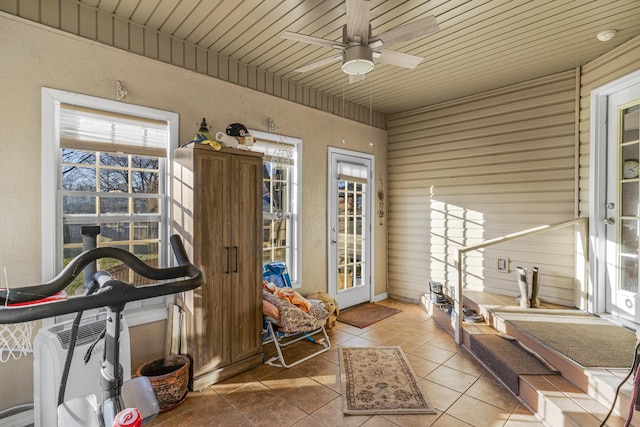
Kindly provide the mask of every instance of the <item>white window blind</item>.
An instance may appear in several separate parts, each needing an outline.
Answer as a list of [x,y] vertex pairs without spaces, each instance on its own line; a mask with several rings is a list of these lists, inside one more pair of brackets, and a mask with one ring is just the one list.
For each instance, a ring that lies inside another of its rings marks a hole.
[[338,179],[348,181],[366,184],[368,179],[367,174],[367,168],[363,165],[345,162],[338,162]]
[[265,154],[264,161],[285,165],[295,165],[296,155],[296,147],[295,145],[282,142],[277,142],[267,141],[263,139],[256,139],[256,142],[253,147],[253,151],[261,152]]
[[166,121],[143,118],[62,103],[60,110],[60,147],[96,151],[109,151],[115,153],[124,152],[132,154],[166,157],[168,136],[168,126]]

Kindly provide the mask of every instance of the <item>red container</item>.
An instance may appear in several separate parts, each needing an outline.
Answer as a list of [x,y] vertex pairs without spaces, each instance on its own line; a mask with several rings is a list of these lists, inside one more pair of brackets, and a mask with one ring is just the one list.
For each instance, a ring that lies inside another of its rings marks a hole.
[[118,413],[115,418],[113,423],[113,427],[142,427],[142,418],[140,413],[138,409],[134,408],[126,408]]

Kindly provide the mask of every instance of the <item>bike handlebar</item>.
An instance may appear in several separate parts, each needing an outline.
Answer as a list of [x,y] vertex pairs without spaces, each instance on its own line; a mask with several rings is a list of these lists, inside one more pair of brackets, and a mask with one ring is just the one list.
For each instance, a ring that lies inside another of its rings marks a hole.
[[[191,263],[179,236],[173,235],[170,240],[179,267],[155,268],[148,265],[131,253],[118,248],[106,247],[87,250],[75,258],[51,281],[34,286],[0,290],[0,324],[24,322],[86,310],[109,306],[122,308],[128,302],[188,291],[199,287],[204,282],[202,272]],[[31,302],[52,296],[66,288],[75,278],[81,274],[86,266],[101,258],[113,258],[121,261],[139,275],[157,281],[170,280],[167,282],[138,286],[115,279],[103,277],[100,291],[91,295],[69,297],[68,299],[38,304],[13,307],[5,304]]]

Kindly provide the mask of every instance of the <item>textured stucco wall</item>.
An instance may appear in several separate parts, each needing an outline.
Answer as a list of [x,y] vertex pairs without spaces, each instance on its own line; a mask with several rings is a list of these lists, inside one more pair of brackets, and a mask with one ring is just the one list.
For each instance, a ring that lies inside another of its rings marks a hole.
[[[115,80],[122,81],[128,92],[124,102],[176,112],[180,114],[180,142],[192,140],[198,121],[205,116],[214,131],[224,129],[228,123],[241,122],[251,129],[267,131],[267,118],[271,117],[284,134],[302,139],[303,190],[302,211],[303,230],[302,235],[302,292],[327,291],[326,239],[326,188],[327,146],[333,146],[375,154],[377,175],[386,175],[386,132],[245,88],[34,24],[9,15],[0,14],[0,94],[0,249],[0,265],[6,268],[11,286],[34,284],[41,280],[41,172],[41,88],[46,87],[110,99],[115,98]],[[0,410],[32,400],[32,375],[27,362],[0,364],[0,384],[21,384],[21,387],[0,387]],[[375,295],[386,292],[386,227],[375,221]],[[144,351],[133,343],[134,360],[144,359]],[[159,339],[163,339],[165,330],[158,330]]]

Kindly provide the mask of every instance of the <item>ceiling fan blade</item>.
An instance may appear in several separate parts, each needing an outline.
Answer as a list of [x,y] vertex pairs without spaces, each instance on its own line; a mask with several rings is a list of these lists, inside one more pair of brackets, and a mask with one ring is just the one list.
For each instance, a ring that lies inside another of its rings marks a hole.
[[406,68],[413,69],[422,62],[424,58],[417,56],[408,54],[386,49],[379,50],[379,55],[374,53],[374,61],[392,65]]
[[357,75],[349,75],[349,84],[352,84],[361,81],[365,80],[365,74],[359,74]]
[[356,37],[360,37],[360,43],[364,44],[368,44],[369,32],[369,26],[370,4],[369,0],[346,0],[346,15],[347,19],[346,28],[346,33],[347,39],[345,43],[349,41],[357,41]]
[[333,48],[341,49],[347,46],[343,44],[343,43],[302,34],[286,31],[280,35],[285,39],[307,43],[322,46]]
[[304,73],[327,65],[340,60],[343,58],[342,54],[339,54],[305,65],[293,71],[297,72]]
[[404,24],[375,36],[371,42],[372,44],[380,40],[385,47],[390,47],[397,44],[434,33],[440,30],[434,16],[430,16]]

